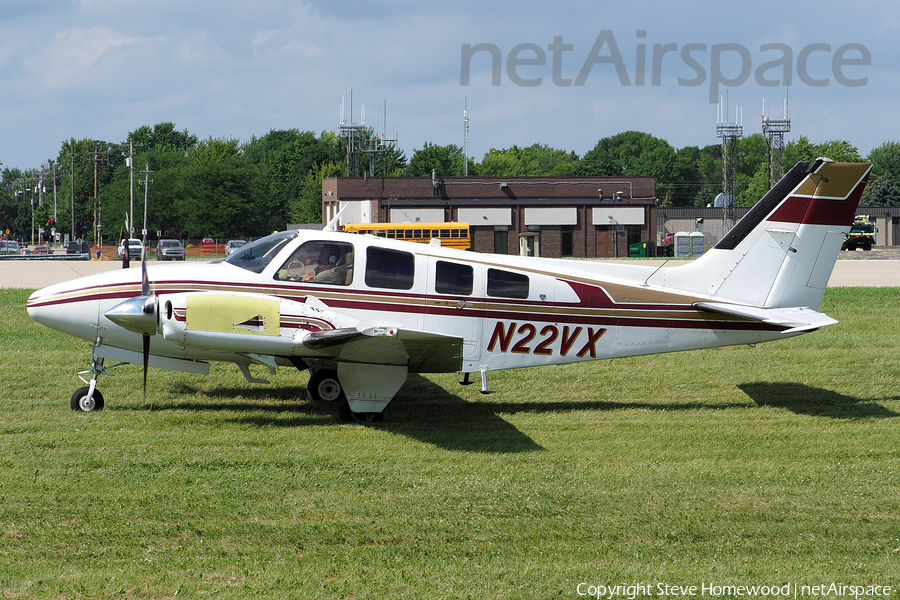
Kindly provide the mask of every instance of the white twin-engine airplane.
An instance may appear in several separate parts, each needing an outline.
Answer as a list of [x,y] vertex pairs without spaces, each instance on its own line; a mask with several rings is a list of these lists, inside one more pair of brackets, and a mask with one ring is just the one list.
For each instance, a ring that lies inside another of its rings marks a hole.
[[[772,341],[819,329],[836,321],[817,311],[870,170],[869,163],[838,163],[822,159],[799,163],[701,259],[673,265],[649,266],[483,254],[333,231],[333,223],[321,231],[285,231],[249,244],[219,263],[146,266],[104,273],[44,288],[28,298],[28,312],[38,323],[93,343],[91,370],[69,402],[73,410],[90,411],[103,408],[103,397],[96,388],[97,376],[125,363],[143,364],[145,389],[148,366],[207,375],[210,361],[234,362],[250,382],[269,383],[250,376],[250,364],[310,370],[307,390],[312,399],[337,401],[342,420],[376,420],[411,373],[463,372],[481,374],[482,392],[488,393],[486,373],[495,370]],[[119,363],[104,368],[104,359]]]

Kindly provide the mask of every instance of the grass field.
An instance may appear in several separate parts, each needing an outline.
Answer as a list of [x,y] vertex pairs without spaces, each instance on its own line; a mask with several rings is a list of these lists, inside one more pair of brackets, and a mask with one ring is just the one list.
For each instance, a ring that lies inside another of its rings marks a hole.
[[657,598],[661,585],[699,586],[774,585],[891,585],[900,598],[900,289],[842,288],[828,290],[822,310],[842,322],[818,332],[777,343],[490,374],[490,396],[456,383],[458,376],[412,376],[375,426],[339,424],[332,407],[305,401],[306,374],[281,368],[274,387],[248,385],[235,367],[214,365],[209,378],[151,370],[146,404],[141,401],[141,367],[125,366],[99,382],[108,408],[95,414],[72,413],[67,399],[80,383],[73,374],[88,367],[89,346],[30,322],[24,308],[27,290],[0,290],[0,592],[0,598],[579,598],[579,584],[646,584]]

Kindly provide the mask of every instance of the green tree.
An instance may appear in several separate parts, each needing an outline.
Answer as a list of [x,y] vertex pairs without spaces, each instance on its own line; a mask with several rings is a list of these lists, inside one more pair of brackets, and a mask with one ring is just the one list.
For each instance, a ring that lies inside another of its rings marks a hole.
[[768,162],[758,165],[757,172],[747,182],[746,186],[737,193],[736,206],[745,207],[750,207],[755,205],[769,190],[768,179],[769,175]]
[[[437,176],[460,176],[464,174],[464,164],[465,159],[462,148],[453,144],[439,146],[425,142],[423,148],[414,152],[405,171],[406,176],[431,176],[433,171]],[[475,173],[475,163],[469,158],[469,171]]]
[[890,171],[887,171],[877,179],[874,184],[868,185],[869,191],[867,201],[868,206],[900,206],[900,187],[898,187],[896,180]]
[[656,181],[656,194],[661,206],[673,205],[676,196],[675,187],[672,183],[677,180],[676,155],[674,148],[665,141],[643,132],[627,131],[616,135],[599,140],[596,146],[582,157],[575,169],[575,174],[586,176],[653,176]]
[[335,163],[325,163],[314,167],[308,171],[304,179],[301,192],[297,198],[291,202],[289,217],[290,222],[299,224],[308,223],[322,223],[322,179],[330,177],[337,177],[343,174],[343,166]]
[[222,238],[233,236],[244,236],[257,231],[263,216],[248,202],[251,192],[253,174],[251,169],[239,162],[238,146],[236,140],[224,140],[210,139],[200,142],[189,154],[189,161],[183,172],[176,191],[179,197],[177,209],[185,233],[190,237],[212,236]]
[[765,137],[761,134],[755,133],[748,136],[744,137],[738,139],[736,156],[737,160],[737,168],[738,172],[750,178],[754,177],[759,170],[762,164],[768,165],[768,146]]
[[[74,172],[75,235],[91,243],[95,243],[93,226],[96,219],[103,228],[99,234],[105,238],[114,235],[118,228],[113,229],[112,222],[106,222],[107,207],[103,200],[113,200],[111,196],[102,196],[106,186],[116,178],[118,170],[125,166],[126,153],[121,145],[98,140],[86,139],[78,140],[72,138],[63,143],[57,158],[58,170],[58,184],[57,197],[64,200],[60,202],[68,206],[68,210],[59,210],[59,230],[65,232],[71,228],[71,205],[73,173]],[[115,197],[117,201],[124,202],[123,197]],[[98,199],[93,198],[96,189]],[[127,194],[127,185],[123,192]],[[66,219],[62,216],[65,211]]]
[[818,157],[825,157],[837,162],[861,162],[862,158],[857,148],[845,140],[830,140],[819,145],[817,149]]
[[493,176],[504,177],[534,175],[538,173],[530,172],[537,167],[524,160],[517,148],[513,147],[512,149],[506,150],[499,150],[492,148],[484,157],[481,163],[476,166],[476,174],[483,176]]
[[867,160],[872,163],[872,174],[876,176],[880,176],[887,172],[896,173],[900,173],[900,142],[893,141],[889,141],[873,149],[868,155]]
[[535,144],[525,148],[520,148],[516,146],[503,150],[491,149],[476,167],[477,174],[487,176],[533,176],[550,175],[556,168],[558,172],[572,171],[572,167],[563,167],[577,161],[577,155],[564,150],[552,148],[546,145]]
[[818,148],[814,143],[813,145],[806,136],[802,136],[796,140],[791,140],[785,145],[784,152],[784,166],[786,172],[798,162],[803,161],[814,161],[818,156]]
[[126,143],[133,143],[137,151],[148,151],[158,148],[164,148],[186,152],[193,148],[198,142],[197,136],[189,133],[186,129],[180,132],[175,130],[175,125],[171,122],[161,122],[152,127],[145,125],[140,127],[129,133],[126,139]]

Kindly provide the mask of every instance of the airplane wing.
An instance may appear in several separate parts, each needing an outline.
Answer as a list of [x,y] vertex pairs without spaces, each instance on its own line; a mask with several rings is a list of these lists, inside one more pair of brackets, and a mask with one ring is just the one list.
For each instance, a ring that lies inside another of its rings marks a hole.
[[814,330],[839,322],[824,314],[805,307],[771,308],[765,308],[721,302],[697,302],[692,305],[697,309],[761,322],[772,325],[786,327],[782,334],[789,334],[805,332]]
[[406,330],[391,324],[361,323],[356,326],[332,330],[312,332],[306,335],[299,343],[304,347],[342,362],[348,362],[408,366],[409,372],[455,372],[461,370],[463,346],[463,338],[420,331]]

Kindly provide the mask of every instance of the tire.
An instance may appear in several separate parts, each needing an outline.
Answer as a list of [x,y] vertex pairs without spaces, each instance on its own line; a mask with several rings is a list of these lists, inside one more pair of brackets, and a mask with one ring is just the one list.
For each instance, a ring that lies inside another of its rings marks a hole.
[[317,370],[312,374],[307,385],[307,392],[310,398],[314,401],[323,401],[330,402],[343,400],[346,404],[346,398],[341,385],[338,379],[336,370]]
[[91,412],[103,410],[104,405],[104,400],[102,395],[99,390],[95,389],[92,398],[88,398],[89,386],[82,386],[74,392],[70,399],[70,407],[73,411],[86,412]]

